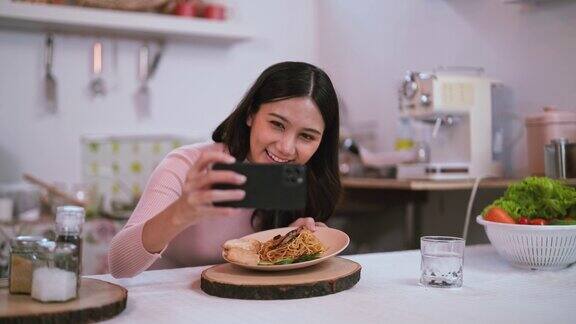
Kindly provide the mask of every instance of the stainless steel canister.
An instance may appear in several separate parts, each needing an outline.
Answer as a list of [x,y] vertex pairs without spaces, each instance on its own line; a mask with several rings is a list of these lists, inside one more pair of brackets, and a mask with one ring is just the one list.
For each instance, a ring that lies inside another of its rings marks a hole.
[[557,139],[553,139],[550,144],[546,145],[544,150],[545,170],[546,176],[553,178],[565,179],[568,178],[576,178],[576,143],[570,143],[566,138],[561,138]]

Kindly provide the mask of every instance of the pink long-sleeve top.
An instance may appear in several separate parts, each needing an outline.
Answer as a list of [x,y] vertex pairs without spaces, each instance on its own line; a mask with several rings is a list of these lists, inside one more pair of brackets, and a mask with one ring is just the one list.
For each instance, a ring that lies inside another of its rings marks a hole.
[[108,255],[110,274],[116,278],[127,277],[132,277],[148,269],[160,269],[202,265],[218,263],[222,262],[221,251],[221,245],[227,240],[240,237],[254,232],[251,223],[252,209],[243,209],[240,216],[205,219],[187,228],[180,233],[159,253],[150,253],[143,247],[142,232],[145,222],[165,209],[181,196],[187,173],[202,152],[214,150],[227,151],[222,144],[214,143],[202,143],[180,147],[169,153],[153,172],[139,202],[124,228],[113,238]]

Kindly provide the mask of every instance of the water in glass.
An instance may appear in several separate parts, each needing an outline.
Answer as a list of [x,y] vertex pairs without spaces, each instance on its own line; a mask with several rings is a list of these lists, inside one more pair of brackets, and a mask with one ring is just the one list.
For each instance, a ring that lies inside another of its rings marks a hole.
[[462,257],[456,253],[448,252],[442,252],[428,255],[422,254],[422,268],[421,283],[426,286],[445,287],[461,287],[462,285],[463,274],[462,269]]
[[425,286],[432,287],[439,287],[446,288],[461,287],[463,282],[463,258],[465,243],[463,238],[443,236],[425,236],[421,238],[421,274],[420,283]]

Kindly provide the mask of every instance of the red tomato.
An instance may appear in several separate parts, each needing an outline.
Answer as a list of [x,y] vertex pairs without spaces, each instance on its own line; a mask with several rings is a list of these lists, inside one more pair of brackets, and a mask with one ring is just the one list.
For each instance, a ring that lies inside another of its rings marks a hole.
[[504,210],[498,207],[493,207],[488,211],[484,217],[485,220],[496,222],[514,224],[516,223],[512,217]]
[[530,225],[547,225],[548,223],[548,221],[544,219],[540,218],[535,218],[530,220]]
[[527,225],[528,225],[530,221],[529,220],[527,217],[520,217],[518,223],[518,224]]

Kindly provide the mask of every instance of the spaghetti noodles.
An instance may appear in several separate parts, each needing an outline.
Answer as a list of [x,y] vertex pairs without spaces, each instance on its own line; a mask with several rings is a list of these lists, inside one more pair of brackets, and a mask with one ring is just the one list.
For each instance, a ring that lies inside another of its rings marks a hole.
[[326,249],[323,245],[312,233],[312,232],[302,227],[301,227],[290,232],[283,236],[279,235],[264,243],[262,245],[259,252],[261,264],[268,264],[289,263],[305,261],[314,259],[318,257],[320,253],[324,252]]

